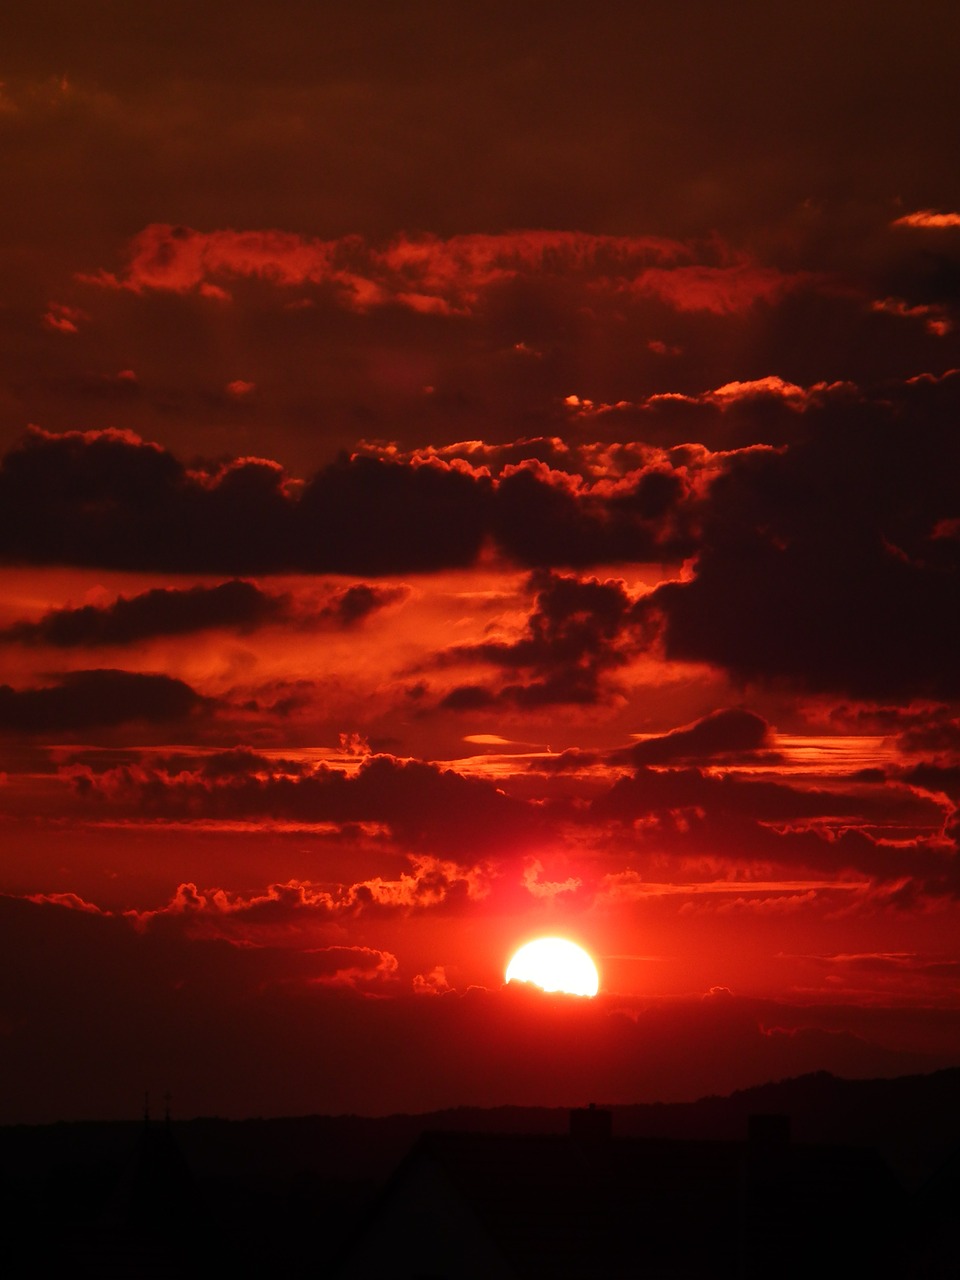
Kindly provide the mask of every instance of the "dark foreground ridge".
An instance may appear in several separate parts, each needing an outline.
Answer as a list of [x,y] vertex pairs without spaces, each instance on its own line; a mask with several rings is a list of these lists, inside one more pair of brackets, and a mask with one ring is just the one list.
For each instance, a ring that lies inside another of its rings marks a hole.
[[[239,1276],[415,1275],[548,1277],[791,1274],[794,1269],[937,1279],[960,1274],[960,1072],[960,1067],[924,1076],[854,1082],[819,1073],[687,1104],[637,1105],[579,1113],[588,1131],[572,1134],[567,1110],[530,1108],[458,1109],[421,1115],[60,1124],[0,1128],[0,1210],[9,1276],[193,1276],[221,1270]],[[412,1203],[424,1208],[408,1238],[432,1241],[429,1261],[391,1251],[389,1269],[358,1246],[380,1234],[397,1241],[396,1220],[414,1224]],[[463,1258],[487,1259],[471,1274]],[[822,1255],[830,1249],[839,1272]]]

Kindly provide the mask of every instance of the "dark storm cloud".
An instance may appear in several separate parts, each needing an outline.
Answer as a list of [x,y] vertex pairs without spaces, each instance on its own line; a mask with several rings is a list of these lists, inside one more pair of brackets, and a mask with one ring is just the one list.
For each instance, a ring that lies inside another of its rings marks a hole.
[[57,684],[17,690],[7,685],[0,686],[0,730],[35,733],[98,729],[139,721],[166,723],[185,719],[202,708],[206,701],[183,681],[161,674],[145,674],[106,669],[72,672],[62,675]]
[[[824,814],[794,820],[770,818],[759,821],[738,806],[747,796],[719,795],[696,783],[686,790],[683,779],[677,779],[660,790],[658,802],[693,800],[696,792],[713,808],[694,805],[674,810],[649,808],[647,800],[622,790],[612,798],[613,823],[623,824],[619,842],[613,830],[613,849],[628,856],[632,870],[611,873],[607,892],[612,899],[630,901],[661,894],[663,881],[691,885],[716,877],[732,888],[750,909],[770,910],[765,891],[754,882],[768,879],[772,871],[789,879],[827,876],[831,881],[854,875],[878,906],[909,910],[927,899],[960,897],[960,859],[955,831],[906,838],[898,823],[902,812],[909,812],[910,801],[898,804],[897,796],[874,808],[866,819],[853,814],[850,798],[841,798],[838,806],[850,815],[839,819]],[[813,801],[768,795],[759,799],[768,812],[815,808]],[[874,835],[874,820],[892,819],[890,837]],[[607,800],[601,800],[592,811],[600,840],[601,823]]]
[[[665,764],[682,762],[692,739],[706,761],[723,760],[727,748],[735,760],[745,743],[766,743],[770,727],[759,717],[740,711],[716,713],[690,727],[636,744],[652,753],[649,763],[620,778],[591,804],[589,821],[600,831],[611,822],[623,832],[632,865],[647,868],[646,875],[655,882],[664,876],[663,858],[676,862],[669,876],[703,874],[697,869],[704,858],[726,868],[777,865],[795,875],[856,873],[869,877],[885,902],[906,908],[923,897],[957,896],[960,891],[960,861],[949,796],[955,771],[920,766],[890,779],[880,770],[833,777],[827,784],[780,777],[759,779],[732,773],[716,774],[701,768],[665,768]],[[636,747],[603,754],[568,752],[557,758],[554,768],[568,770],[602,761],[629,762]],[[749,897],[750,872],[743,883]],[[627,897],[637,887],[626,884]],[[756,758],[748,747],[746,759]]]
[[731,776],[714,776],[694,768],[672,769],[641,767],[630,777],[620,778],[608,793],[593,802],[592,810],[599,819],[612,818],[628,823],[651,814],[695,810],[711,815],[738,815],[760,823],[796,823],[815,819],[826,822],[844,819],[866,823],[894,819],[898,824],[918,821],[928,826],[940,826],[944,810],[929,800],[914,795],[909,788],[882,787],[873,792],[803,789],[780,782],[759,781]]
[[312,609],[305,607],[297,611],[290,596],[271,594],[246,581],[234,580],[212,587],[156,588],[129,598],[121,597],[109,605],[91,605],[53,610],[35,622],[18,622],[0,633],[0,640],[65,648],[131,644],[154,637],[182,635],[223,628],[245,632],[276,622],[315,624],[342,629],[354,628],[380,609],[405,598],[408,589],[359,583],[330,591],[323,603]]
[[538,761],[535,767],[550,772],[571,772],[583,766],[600,762],[636,766],[712,762],[722,763],[775,762],[782,758],[772,748],[772,728],[764,718],[746,709],[727,708],[712,712],[690,725],[649,737],[628,747],[605,752],[589,752],[571,748],[557,756]]
[[297,777],[309,772],[310,766],[304,762],[278,756],[266,756],[247,747],[236,747],[200,755],[194,752],[142,752],[132,748],[121,756],[116,752],[72,752],[62,763],[69,765],[77,764],[87,766],[91,776],[117,767],[142,765],[145,770],[171,777],[181,774],[188,774],[205,781],[213,783],[256,777],[283,776]]
[[[75,786],[82,816],[109,814],[116,820],[334,824],[355,834],[378,826],[411,855],[412,869],[392,883],[378,878],[337,889],[297,882],[250,901],[230,898],[231,937],[259,921],[280,925],[290,911],[307,917],[423,907],[454,909],[484,895],[486,879],[474,861],[528,855],[532,843],[581,843],[585,832],[611,868],[626,854],[632,868],[653,882],[742,875],[743,895],[752,899],[752,881],[770,879],[769,866],[783,867],[791,876],[838,875],[852,871],[870,879],[894,906],[923,897],[960,894],[955,833],[949,829],[950,805],[917,789],[919,780],[866,785],[856,778],[839,778],[828,788],[709,774],[697,769],[644,768],[618,781],[586,810],[555,799],[546,803],[515,797],[488,781],[426,763],[379,756],[366,759],[357,772],[282,760],[242,749],[205,756],[145,754],[141,760],[117,765],[111,757],[64,763],[63,776]],[[230,896],[212,890],[204,894],[210,912],[219,911]],[[629,875],[623,893],[632,900],[638,886]],[[618,873],[610,872],[611,894],[617,898]],[[221,934],[228,917],[214,917]]]
[[898,742],[902,749],[907,753],[924,755],[948,762],[960,759],[960,719],[950,715],[945,707],[928,712],[921,722],[909,723],[900,735]]
[[887,401],[828,411],[811,421],[808,437],[785,450],[744,453],[733,458],[710,492],[695,575],[688,582],[663,584],[649,597],[648,608],[662,618],[664,648],[668,657],[713,662],[746,679],[783,678],[804,687],[871,697],[921,696],[954,697],[960,690],[956,654],[960,646],[960,615],[955,608],[960,572],[960,541],[953,525],[960,454],[955,426],[960,378],[953,374],[940,380],[920,380],[889,393]]
[[187,589],[157,588],[130,598],[120,597],[108,606],[89,605],[74,609],[67,608],[51,611],[35,623],[19,622],[0,634],[0,638],[27,644],[43,644],[66,648],[127,644],[156,636],[180,635],[215,628],[250,630],[283,615],[287,603],[282,598],[264,593],[252,583],[235,580],[211,588],[200,586]]
[[376,611],[403,600],[409,592],[405,587],[389,587],[358,583],[334,592],[318,614],[320,620],[329,621],[342,628],[351,628],[357,626]]
[[[170,452],[121,431],[56,434],[33,430],[0,463],[0,554],[9,562],[72,564],[188,572],[328,572],[381,574],[472,565],[487,538],[493,537],[521,563],[585,564],[603,560],[676,558],[692,549],[688,526],[697,502],[693,488],[700,457],[653,455],[617,479],[610,492],[583,484],[570,474],[552,471],[536,459],[537,442],[531,442],[528,462],[492,479],[486,466],[475,468],[431,454],[400,457],[370,450],[335,460],[302,486],[291,483],[275,463],[250,457],[204,470],[186,468]],[[361,603],[358,595],[345,605],[348,612]]]
[[476,555],[484,532],[485,486],[473,477],[450,468],[405,466],[365,457],[337,462],[316,475],[298,498],[291,493],[279,466],[259,459],[243,459],[210,472],[189,471],[167,451],[118,431],[54,436],[35,431],[4,458],[0,474],[0,544],[5,560],[33,563],[60,563],[188,572],[278,572],[288,570],[386,572],[470,564]]
[[254,755],[248,758],[231,753],[217,764],[195,762],[192,771],[167,772],[161,759],[154,764],[125,766],[99,773],[82,766],[67,768],[80,796],[114,806],[127,814],[171,819],[252,820],[350,824],[361,823],[386,825],[398,840],[458,858],[464,849],[510,850],[520,847],[539,830],[540,820],[535,810],[484,779],[468,777],[433,764],[381,755],[365,758],[356,773],[321,765],[307,772]]
[[[635,612],[621,602],[618,620],[595,618],[599,640],[579,676],[572,656],[554,692],[535,650],[547,643],[559,662],[579,632],[545,615],[520,647],[486,645],[475,656],[537,677],[512,695],[517,702],[592,700],[599,672],[616,666],[641,631],[659,625],[666,656],[723,666],[740,679],[782,678],[803,688],[872,697],[909,695],[951,697],[956,693],[958,530],[953,479],[960,464],[954,420],[960,408],[960,375],[952,373],[879,389],[872,395],[831,394],[802,412],[803,432],[788,444],[743,449],[718,456],[695,446],[660,451],[638,445],[565,447],[566,471],[537,459],[539,447],[554,461],[564,452],[550,441],[530,442],[531,457],[517,466],[488,449],[468,462],[469,449],[402,454],[370,448],[332,463],[300,487],[271,462],[248,458],[205,470],[187,470],[172,454],[121,432],[30,434],[0,466],[0,547],[6,560],[200,572],[411,572],[470,565],[491,539],[520,564],[580,564],[697,557],[692,577],[662,584]],[[483,693],[455,690],[451,705],[479,705]],[[745,383],[724,395],[740,403]]]
[[654,765],[701,760],[738,760],[754,758],[771,745],[771,727],[763,717],[744,709],[729,708],[714,712],[691,725],[639,742],[621,753],[636,765]]
[[[556,470],[540,459],[543,452],[552,460],[561,442],[548,439],[484,451],[474,458],[467,449],[421,450],[406,456],[368,449],[324,467],[306,486],[298,509],[299,525],[311,548],[305,554],[308,563],[370,574],[471,564],[488,538],[519,564],[584,566],[606,561],[674,560],[690,553],[694,545],[690,528],[697,506],[696,475],[701,459],[639,448],[630,472],[614,471],[609,487],[594,486],[583,478],[592,460],[577,450],[563,449],[566,470]],[[519,465],[509,461],[511,452],[524,458]]]
[[[693,578],[660,586],[642,609],[649,624],[660,619],[667,656],[715,663],[747,678],[783,677],[805,687],[873,697],[909,693],[951,697],[955,690],[957,535],[952,477],[959,463],[954,422],[960,377],[951,375],[888,388],[882,398],[831,399],[804,414],[804,435],[785,447],[745,450],[717,458],[697,449],[635,455],[636,468],[611,448],[593,458],[611,478],[585,483],[590,454],[569,455],[584,472],[557,471],[538,461],[502,465],[499,475],[456,456],[361,453],[327,466],[300,490],[274,464],[249,458],[208,472],[188,471],[170,454],[117,431],[53,437],[36,431],[2,461],[0,543],[8,560],[200,571],[398,572],[471,564],[489,536],[522,563],[570,563],[674,557],[700,547]],[[620,662],[611,633],[595,662],[588,663],[577,698],[592,697],[598,671]],[[537,671],[532,640],[514,651],[489,645],[478,657]],[[571,640],[545,617],[541,639],[559,651]],[[482,694],[456,691],[451,705],[476,704]]]
[[342,459],[323,469],[306,485],[297,509],[299,530],[304,540],[303,567],[373,574],[454,567],[473,563],[480,549],[488,521],[489,486],[481,479],[455,469],[426,466],[414,468],[367,456]]
[[932,794],[943,794],[949,796],[955,803],[960,804],[960,763],[949,766],[927,763],[925,762],[904,771],[899,777],[904,782]]
[[4,457],[0,473],[3,514],[0,518],[0,542],[5,560],[32,563],[61,563],[155,570],[231,571],[242,565],[245,573],[284,566],[291,550],[290,503],[283,489],[284,476],[277,465],[254,459],[243,459],[211,474],[190,472],[167,451],[123,432],[70,433],[58,437],[35,431]]
[[693,536],[685,525],[689,516],[684,503],[689,497],[684,477],[669,466],[647,469],[614,493],[591,497],[556,482],[541,469],[525,466],[502,477],[497,488],[492,523],[493,536],[506,553],[520,564],[581,566],[620,560],[650,561],[682,558],[694,549]]
[[460,686],[445,697],[440,706],[450,710],[471,710],[501,700],[525,707],[598,702],[604,694],[603,681],[606,675],[625,665],[639,645],[633,627],[638,607],[621,580],[583,579],[542,571],[533,574],[529,586],[536,593],[534,607],[522,636],[512,641],[489,641],[454,649],[441,656],[440,662],[484,662],[524,677],[524,684],[507,683],[494,692],[475,686]]

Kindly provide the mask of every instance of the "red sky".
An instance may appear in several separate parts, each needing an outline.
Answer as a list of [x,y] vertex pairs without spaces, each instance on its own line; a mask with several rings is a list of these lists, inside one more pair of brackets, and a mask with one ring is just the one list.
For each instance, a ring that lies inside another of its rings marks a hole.
[[[141,3],[14,0],[0,18],[0,145],[10,193],[0,209],[0,844],[2,1121],[133,1116],[145,1089],[172,1092],[177,1115],[417,1110],[461,1104],[677,1100],[822,1068],[850,1075],[894,1074],[960,1063],[960,626],[960,343],[960,113],[954,4],[668,5],[483,4]],[[510,952],[538,933],[560,933],[588,947],[602,971],[593,1002],[502,986]]]

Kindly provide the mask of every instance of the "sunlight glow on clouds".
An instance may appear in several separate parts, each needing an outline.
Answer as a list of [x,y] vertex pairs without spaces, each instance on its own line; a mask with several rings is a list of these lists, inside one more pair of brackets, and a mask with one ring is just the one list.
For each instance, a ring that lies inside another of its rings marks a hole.
[[[162,1072],[184,1115],[393,1108],[694,1097],[818,1069],[881,1076],[958,1063],[960,914],[960,511],[960,220],[955,11],[935,5],[922,22],[874,5],[867,41],[849,6],[698,6],[696,24],[681,6],[496,6],[305,5],[143,0],[100,23],[68,0],[10,1],[0,68],[0,148],[17,190],[0,208],[0,826],[5,1120],[129,1115],[129,1084]],[[525,937],[587,938],[604,966],[604,991],[581,1007],[503,982],[503,958]]]

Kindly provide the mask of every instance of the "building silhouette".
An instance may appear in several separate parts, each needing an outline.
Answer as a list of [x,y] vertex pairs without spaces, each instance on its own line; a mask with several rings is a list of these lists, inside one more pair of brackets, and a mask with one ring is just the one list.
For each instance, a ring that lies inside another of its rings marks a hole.
[[332,1274],[341,1280],[591,1280],[648,1277],[669,1280],[709,1277],[749,1280],[824,1275],[896,1277],[904,1275],[899,1236],[905,1210],[903,1192],[877,1155],[854,1147],[792,1144],[785,1116],[754,1116],[745,1142],[613,1137],[610,1112],[592,1108],[571,1113],[570,1135],[435,1133],[423,1135],[395,1172]]
[[89,1223],[87,1230],[77,1232],[71,1252],[72,1272],[80,1276],[117,1277],[140,1276],[160,1280],[199,1275],[203,1250],[199,1235],[200,1207],[196,1182],[174,1133],[166,1097],[164,1120],[152,1120],[145,1100],[143,1122],[133,1146],[99,1215]]

